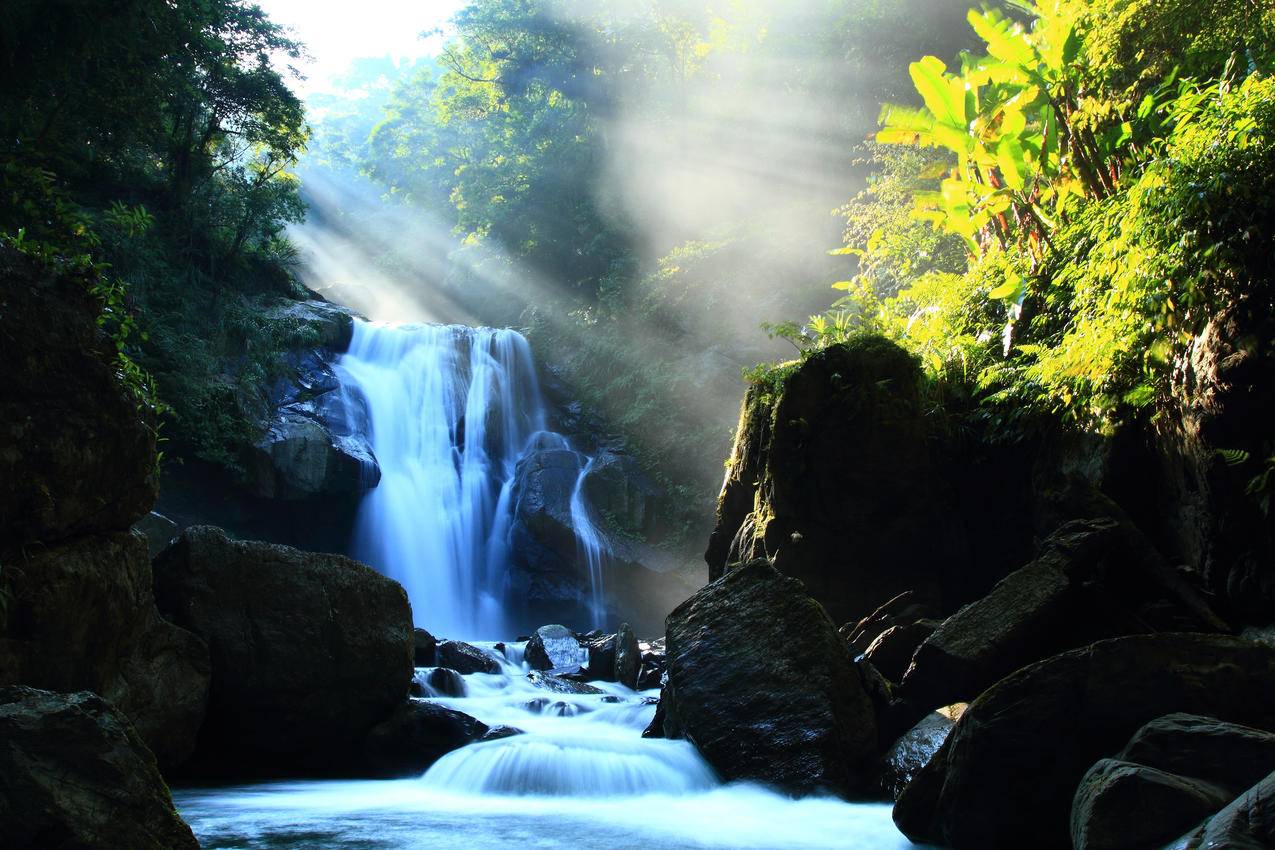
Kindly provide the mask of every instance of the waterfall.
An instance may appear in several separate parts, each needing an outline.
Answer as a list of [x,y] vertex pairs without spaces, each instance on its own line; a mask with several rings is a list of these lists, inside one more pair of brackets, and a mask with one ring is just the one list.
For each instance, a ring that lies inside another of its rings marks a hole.
[[581,566],[587,566],[593,625],[600,626],[603,612],[601,578],[606,545],[591,518],[582,488],[592,460],[572,449],[566,438],[546,431],[547,414],[527,339],[514,330],[435,325],[390,326],[356,321],[350,347],[335,365],[345,393],[360,394],[367,410],[366,423],[347,423],[365,429],[381,471],[380,484],[365,495],[356,523],[352,554],[404,585],[419,625],[453,638],[499,637],[506,634],[509,599],[510,538],[516,469],[524,454],[551,439],[552,444],[575,453],[581,466],[570,508]]

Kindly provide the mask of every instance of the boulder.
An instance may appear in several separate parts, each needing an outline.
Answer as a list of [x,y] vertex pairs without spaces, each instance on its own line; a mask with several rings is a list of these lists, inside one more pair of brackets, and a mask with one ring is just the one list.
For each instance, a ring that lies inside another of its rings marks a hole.
[[649,535],[658,531],[659,515],[664,497],[663,491],[643,472],[635,458],[622,452],[610,449],[602,449],[595,456],[583,483],[584,491],[590,505],[596,510],[612,518],[621,527],[636,534]]
[[1228,790],[1232,797],[1253,786],[1275,767],[1275,734],[1255,728],[1190,714],[1176,713],[1155,719],[1140,728],[1117,757],[1122,760],[1204,780]]
[[436,666],[436,651],[438,643],[434,636],[424,629],[416,627],[413,631],[414,641],[414,662],[416,667],[427,667]]
[[0,685],[23,684],[56,691],[90,690],[106,697],[127,715],[166,770],[183,762],[192,753],[204,716],[210,677],[208,650],[201,638],[162,619],[155,608],[147,540],[133,531],[81,537],[48,546],[30,546],[20,567],[6,569],[8,602],[0,633]]
[[628,623],[622,623],[617,633],[613,680],[628,687],[633,688],[637,686],[641,663],[641,653],[638,639]]
[[268,426],[265,434],[254,446],[249,462],[255,495],[265,498],[294,500],[359,493],[376,486],[380,477],[380,470],[370,446],[363,436],[334,434],[323,422],[308,413],[304,406],[294,404],[284,408]]
[[672,612],[667,621],[667,683],[662,693],[663,731],[668,738],[688,738],[724,779],[761,781],[795,793],[826,791],[845,794],[867,786],[867,763],[876,752],[877,734],[872,705],[862,686],[851,657],[823,608],[806,594],[800,582],[784,576],[766,561],[753,561],[712,582]]
[[1168,846],[1166,850],[1265,850],[1275,847],[1275,773],[1272,773],[1229,804],[1199,828]]
[[1071,816],[1071,838],[1073,850],[1158,850],[1164,844],[1226,805],[1235,795],[1219,787],[1202,781],[1115,759],[1103,759],[1095,764],[1083,777],[1074,797]]
[[897,625],[889,627],[874,639],[864,653],[864,658],[892,682],[901,681],[917,649],[928,637],[934,633],[939,624],[926,620],[921,620],[908,625]]
[[431,670],[424,677],[424,684],[430,696],[447,697],[464,697],[467,690],[462,676],[456,671],[448,668],[440,667]]
[[1002,678],[1025,664],[1098,640],[1148,630],[1145,618],[1139,615],[1146,603],[1160,599],[1201,630],[1223,627],[1197,597],[1168,576],[1168,571],[1142,536],[1128,523],[1110,517],[1067,522],[1046,539],[1037,558],[999,582],[986,597],[965,606],[941,624],[918,648],[900,686],[900,697],[928,709],[973,698]]
[[556,693],[580,695],[604,694],[602,690],[589,684],[570,680],[562,677],[538,671],[532,671],[526,677],[532,684]]
[[1135,635],[1101,642],[1024,667],[995,685],[969,706],[938,753],[902,793],[893,812],[896,823],[911,840],[944,844],[959,850],[1034,847],[1046,850],[1070,847],[1070,801],[1086,771],[1099,759],[1118,750],[1142,725],[1169,711],[1195,713],[1263,726],[1275,721],[1275,706],[1268,697],[1275,672],[1275,649],[1232,637],[1194,634]]
[[572,631],[561,625],[546,625],[538,628],[531,636],[525,651],[525,659],[531,668],[537,670],[562,670],[578,668],[585,659],[578,641]]
[[427,701],[411,700],[400,705],[389,718],[378,724],[368,734],[364,749],[368,763],[375,774],[390,777],[418,776],[442,756],[465,745],[481,740],[490,732],[489,727],[469,715]]
[[614,681],[617,635],[607,635],[592,640],[587,644],[588,659],[587,663],[589,676],[592,680],[607,681]]
[[370,568],[342,556],[304,552],[284,546],[231,540],[219,528],[189,527],[155,563],[156,596],[160,610],[174,622],[202,637],[209,647],[212,669],[208,716],[200,738],[200,763],[212,769],[228,764],[242,770],[286,771],[294,767],[339,767],[348,752],[360,746],[369,729],[387,717],[406,697],[413,670],[412,615],[403,588]]
[[940,748],[955,724],[949,717],[937,712],[931,712],[892,744],[882,756],[878,783],[881,791],[892,800],[897,800],[905,788]]
[[62,694],[22,687],[0,688],[0,821],[3,831],[0,840],[5,847],[82,848],[86,850],[115,850],[120,847],[141,850],[198,850],[198,841],[176,812],[169,792],[148,749],[127,720],[99,696],[86,692]]
[[150,510],[158,491],[155,413],[120,380],[115,346],[96,324],[101,306],[89,291],[85,273],[58,272],[8,247],[0,245],[0,289],[4,294],[4,308],[0,313],[0,362],[4,362],[4,391],[0,396],[0,558],[10,570],[13,549],[33,541],[51,542],[79,535],[125,530]]
[[436,653],[438,666],[449,668],[461,674],[484,673],[499,673],[501,669],[499,662],[489,654],[467,643],[459,641],[443,641],[437,644]]
[[346,307],[323,300],[312,299],[304,301],[281,300],[265,311],[265,317],[277,325],[281,332],[288,335],[292,347],[308,348],[318,347],[340,352],[347,349],[353,335],[353,311]]

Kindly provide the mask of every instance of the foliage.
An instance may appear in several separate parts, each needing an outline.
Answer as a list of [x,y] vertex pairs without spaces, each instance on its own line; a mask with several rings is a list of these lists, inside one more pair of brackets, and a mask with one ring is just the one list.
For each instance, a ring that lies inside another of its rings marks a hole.
[[230,459],[234,447],[209,430],[210,416],[197,399],[209,373],[235,372],[238,353],[221,344],[216,329],[229,313],[264,297],[294,292],[287,265],[294,256],[281,231],[286,222],[300,220],[303,210],[291,170],[308,136],[301,105],[269,57],[298,58],[301,49],[257,7],[238,0],[180,3],[140,0],[47,3],[19,0],[7,4],[0,77],[0,232],[51,259],[62,258],[95,270],[89,278],[103,309],[101,324],[118,345],[121,377],[146,403],[155,403],[150,373],[171,409],[171,433],[182,454]]
[[[910,68],[923,108],[885,107],[876,152],[882,186],[903,186],[915,203],[915,219],[935,225],[929,233],[902,219],[899,207],[870,192],[851,203],[846,249],[858,259],[858,274],[837,286],[847,292],[826,315],[788,334],[804,349],[816,349],[866,329],[885,333],[920,355],[932,374],[966,385],[989,408],[1025,407],[1061,413],[1081,426],[1108,429],[1169,395],[1171,365],[1216,311],[1247,297],[1270,298],[1271,258],[1258,248],[1272,239],[1272,106],[1275,83],[1266,75],[1272,42],[1258,37],[1275,24],[1275,9],[1241,0],[1212,5],[1183,0],[1152,4],[1129,0],[1044,0],[1019,6],[1029,24],[989,9],[969,12],[969,21],[984,43],[985,53],[963,53],[956,73],[931,55]],[[968,250],[967,268],[908,262],[910,256],[930,258],[938,235],[961,239]],[[1186,47],[1179,51],[1162,36],[1186,26]],[[937,151],[938,160],[920,160],[915,146]]]

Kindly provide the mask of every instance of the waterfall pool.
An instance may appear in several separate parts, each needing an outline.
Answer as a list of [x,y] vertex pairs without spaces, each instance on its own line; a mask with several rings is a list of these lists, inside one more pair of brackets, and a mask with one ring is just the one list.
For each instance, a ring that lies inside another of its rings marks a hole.
[[593,683],[601,693],[560,693],[555,683],[527,676],[521,645],[511,644],[500,654],[490,645],[479,645],[502,662],[502,673],[466,675],[464,696],[429,698],[435,702],[467,713],[492,726],[509,724],[526,734],[471,745],[446,755],[418,778],[391,780],[328,780],[267,782],[237,786],[175,788],[174,801],[206,850],[245,848],[252,850],[403,850],[527,848],[605,848],[609,850],[679,850],[683,848],[898,850],[914,847],[895,829],[887,803],[849,803],[829,798],[793,799],[749,783],[721,784],[689,742],[642,739],[641,733],[653,716],[655,692],[639,693],[617,684]]

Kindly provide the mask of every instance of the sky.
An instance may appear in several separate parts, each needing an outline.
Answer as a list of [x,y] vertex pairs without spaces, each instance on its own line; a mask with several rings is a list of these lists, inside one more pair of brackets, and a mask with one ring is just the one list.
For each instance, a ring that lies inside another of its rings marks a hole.
[[255,0],[272,20],[292,30],[292,34],[306,45],[310,59],[299,67],[307,79],[293,82],[295,90],[305,99],[317,94],[338,94],[337,81],[355,59],[390,56],[397,60],[410,60],[436,52],[441,43],[438,36],[422,40],[421,34],[445,26],[450,17],[465,4],[465,0],[360,0],[355,4],[329,2],[325,0]]

